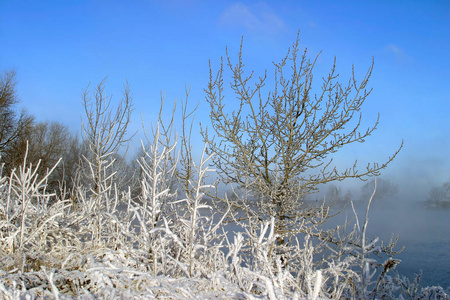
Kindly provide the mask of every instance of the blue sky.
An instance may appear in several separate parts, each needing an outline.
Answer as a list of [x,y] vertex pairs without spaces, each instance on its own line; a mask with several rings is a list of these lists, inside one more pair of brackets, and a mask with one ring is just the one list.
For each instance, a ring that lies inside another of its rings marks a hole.
[[10,1],[0,0],[0,70],[17,69],[19,82],[17,87],[23,106],[40,121],[58,121],[67,125],[74,131],[80,131],[80,119],[82,115],[81,94],[90,82],[94,85],[108,75],[107,91],[116,100],[120,99],[123,82],[128,79],[134,96],[135,111],[132,128],[140,129],[140,113],[148,126],[155,119],[161,92],[165,92],[167,104],[184,97],[185,85],[191,88],[190,100],[193,104],[200,100],[197,121],[208,123],[208,107],[205,103],[203,89],[207,86],[209,59],[216,68],[227,47],[234,59],[242,36],[244,36],[244,59],[249,70],[254,68],[259,75],[266,69],[272,74],[272,61],[280,61],[300,30],[301,48],[308,47],[311,59],[322,50],[315,74],[317,82],[328,73],[335,55],[337,59],[337,69],[345,82],[354,63],[357,76],[362,78],[374,57],[375,67],[370,86],[375,89],[362,110],[364,123],[368,126],[375,121],[378,111],[381,116],[380,127],[364,144],[346,149],[335,158],[343,164],[358,158],[363,168],[367,162],[383,160],[395,151],[403,139],[405,147],[383,176],[404,184],[404,191],[420,190],[420,196],[426,195],[430,187],[450,180],[450,88],[450,1],[196,1]]

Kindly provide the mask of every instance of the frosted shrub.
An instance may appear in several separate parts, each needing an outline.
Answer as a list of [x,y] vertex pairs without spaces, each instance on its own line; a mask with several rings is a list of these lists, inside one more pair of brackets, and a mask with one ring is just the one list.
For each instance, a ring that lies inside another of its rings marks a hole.
[[[227,240],[228,251],[227,258],[229,265],[228,278],[237,284],[247,294],[259,294],[264,295],[271,299],[279,299],[300,297],[305,298],[327,298],[338,299],[342,297],[363,299],[396,298],[402,295],[418,295],[418,282],[414,283],[403,281],[390,275],[395,267],[400,261],[392,257],[401,251],[393,251],[397,241],[393,239],[386,245],[377,238],[367,239],[366,234],[368,223],[368,214],[373,196],[368,201],[364,222],[362,228],[355,211],[355,223],[351,231],[347,233],[348,226],[341,226],[333,230],[321,231],[319,227],[309,226],[308,230],[311,234],[293,236],[288,244],[275,248],[277,237],[274,230],[276,226],[275,222],[259,222],[257,218],[245,218],[246,222],[239,221],[239,214],[234,215],[235,221],[239,223],[243,232],[235,235],[232,242]],[[329,254],[325,255],[321,250],[328,249]],[[243,210],[249,212],[249,208],[242,205]],[[236,193],[234,198],[240,198]],[[413,288],[417,291],[412,293]]]
[[[118,174],[120,167],[113,152],[95,153],[104,146],[92,143],[90,156],[86,158],[69,199],[60,199],[46,189],[48,174],[40,179],[36,171],[38,167],[25,163],[10,174],[0,175],[0,298],[9,299],[35,298],[74,299],[117,298],[235,299],[448,299],[448,292],[440,287],[420,288],[420,275],[413,282],[399,275],[392,276],[392,269],[400,262],[394,258],[396,239],[385,245],[377,238],[367,239],[368,214],[374,193],[369,200],[362,225],[355,211],[355,224],[324,230],[321,226],[330,216],[330,210],[324,205],[306,207],[302,214],[310,217],[291,219],[296,228],[284,227],[288,234],[280,230],[275,214],[261,216],[258,212],[271,210],[270,205],[261,201],[250,201],[250,193],[245,188],[221,199],[216,192],[217,182],[209,179],[207,175],[215,171],[209,165],[215,153],[207,153],[205,146],[200,159],[194,159],[190,143],[190,133],[185,132],[188,113],[183,109],[183,131],[178,138],[172,129],[173,119],[166,127],[160,117],[154,129],[152,138],[142,143],[141,155],[138,159],[140,188],[138,192],[119,186]],[[104,128],[116,128],[110,124]]]
[[245,293],[249,294],[253,293],[265,295],[272,299],[277,299],[277,295],[283,299],[295,280],[290,273],[288,269],[283,267],[280,257],[270,255],[275,241],[277,237],[274,233],[274,219],[269,223],[261,224],[260,230],[253,232],[246,229],[245,234],[239,233],[234,236],[234,241],[231,245],[228,241],[229,252],[227,258],[230,264],[230,279],[236,282]]
[[[205,196],[213,190],[216,185],[204,183],[207,173],[211,171],[206,165],[210,157],[205,157],[205,153],[203,150],[203,154],[198,165],[192,161],[191,169],[195,171],[192,173],[188,183],[182,189],[182,195],[181,199],[169,203],[177,208],[172,215],[165,215],[163,225],[153,228],[151,232],[160,234],[165,243],[160,244],[170,248],[165,248],[162,254],[168,265],[172,265],[173,271],[172,275],[192,277],[203,276],[208,276],[217,271],[223,264],[224,256],[220,249],[222,246],[222,236],[217,233],[226,214],[224,214],[219,221],[213,212],[213,208],[206,202]],[[170,245],[166,242],[170,240]]]
[[40,165],[34,166],[27,164],[27,152],[23,164],[23,165],[11,172],[10,177],[1,176],[0,183],[1,200],[0,203],[0,249],[2,264],[5,269],[17,268],[21,270],[38,269],[43,262],[45,254],[52,250],[52,246],[57,243],[59,233],[59,225],[57,220],[63,216],[63,211],[68,202],[58,202],[54,204],[50,204],[50,200],[55,194],[46,192],[46,185],[48,177],[56,166],[55,166],[42,178],[38,178],[37,171]]
[[[398,251],[393,251],[398,239],[391,238],[390,242],[386,246],[377,236],[368,241],[366,234],[369,219],[368,215],[371,203],[374,197],[376,190],[376,180],[375,182],[375,188],[368,202],[363,225],[361,228],[358,216],[354,209],[355,219],[355,223],[351,232],[347,233],[348,226],[339,227],[335,232],[335,236],[330,236],[327,240],[331,242],[326,247],[332,252],[327,260],[327,264],[336,266],[340,265],[345,266],[344,270],[338,267],[337,270],[341,269],[339,273],[336,273],[336,268],[330,268],[331,274],[333,274],[328,281],[327,296],[333,298],[337,295],[342,295],[346,297],[354,297],[362,299],[395,298],[399,293],[400,287],[394,283],[393,278],[390,274],[397,264],[401,261],[392,257],[401,252],[403,248]],[[349,276],[341,276],[343,271]]]
[[237,284],[247,294],[258,294],[266,296],[270,299],[313,298],[340,298],[344,291],[349,288],[349,282],[358,277],[352,269],[355,264],[355,258],[349,257],[342,261],[317,261],[317,245],[314,246],[309,235],[305,236],[303,244],[296,238],[296,243],[284,248],[285,252],[270,254],[277,237],[274,233],[274,221],[261,224],[260,229],[252,232],[245,228],[245,233],[236,234],[232,243],[228,242],[228,250],[227,259],[229,263],[229,279]]
[[444,300],[449,299],[449,297],[448,293],[446,293],[442,287],[438,286],[434,286],[430,287],[426,287],[422,289],[422,291],[421,295],[419,295],[418,299],[422,299],[439,300]]
[[141,186],[141,194],[139,195],[138,202],[133,201],[129,204],[127,209],[132,211],[133,217],[137,222],[139,227],[136,239],[138,251],[141,253],[141,257],[146,259],[146,263],[151,266],[154,276],[167,268],[160,264],[164,259],[160,252],[165,252],[165,243],[160,234],[153,229],[164,224],[162,216],[170,211],[168,202],[173,201],[176,197],[176,193],[170,193],[170,182],[174,175],[176,164],[170,165],[170,160],[176,144],[170,145],[161,144],[165,141],[160,141],[160,124],[158,123],[153,143],[147,152],[142,142],[143,156],[138,161],[142,175],[140,180]]

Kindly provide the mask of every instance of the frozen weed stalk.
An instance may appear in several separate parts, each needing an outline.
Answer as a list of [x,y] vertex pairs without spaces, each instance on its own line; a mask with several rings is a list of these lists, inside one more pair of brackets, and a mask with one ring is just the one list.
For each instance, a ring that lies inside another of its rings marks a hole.
[[[338,246],[333,249],[333,254],[329,257],[337,261],[346,260],[351,262],[347,268],[355,270],[355,273],[350,273],[351,277],[350,280],[345,280],[347,288],[339,292],[346,297],[355,297],[363,299],[395,298],[396,289],[390,284],[391,278],[387,273],[397,265],[401,261],[392,257],[403,251],[403,247],[399,250],[395,252],[394,248],[397,244],[398,236],[394,240],[392,237],[390,241],[386,246],[377,236],[368,241],[367,236],[367,230],[369,222],[369,216],[370,206],[375,196],[377,187],[376,178],[373,192],[368,201],[366,208],[363,226],[361,228],[358,216],[354,208],[353,203],[351,203],[355,217],[355,223],[352,230],[349,234],[345,234],[345,226],[343,229],[343,233],[339,235]],[[378,263],[384,257],[384,263]],[[375,279],[378,274],[378,280]],[[384,288],[380,289],[381,285]]]

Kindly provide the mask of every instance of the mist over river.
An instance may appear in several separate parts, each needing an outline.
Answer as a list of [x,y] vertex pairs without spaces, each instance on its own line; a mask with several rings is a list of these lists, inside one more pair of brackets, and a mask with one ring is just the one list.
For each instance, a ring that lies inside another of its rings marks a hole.
[[[392,234],[399,234],[396,250],[405,245],[404,251],[395,257],[403,261],[394,269],[411,280],[414,279],[414,275],[422,271],[421,286],[428,286],[439,285],[445,288],[450,287],[450,210],[433,210],[424,208],[421,203],[404,201],[395,201],[391,202],[383,201],[383,203],[373,203],[369,212],[369,219],[367,235],[370,238],[377,236],[386,243],[388,243]],[[342,223],[346,215],[351,219],[354,215],[350,207],[346,207],[332,222],[334,224]],[[364,219],[365,211],[364,204],[359,204],[356,208],[361,226]]]
[[[399,236],[395,251],[399,250],[404,246],[404,250],[394,258],[402,260],[390,274],[393,275],[397,272],[411,281],[422,271],[420,283],[422,287],[439,285],[445,289],[450,286],[450,210],[436,210],[424,208],[424,202],[410,201],[403,201],[399,198],[391,201],[372,202],[369,212],[369,221],[366,236],[369,240],[376,236],[387,245],[393,234]],[[354,213],[350,205],[343,208],[336,205],[333,209],[342,209],[341,213],[330,220],[325,226],[330,228],[336,225],[343,225],[345,220],[349,221],[354,218]],[[355,202],[355,209],[362,227],[366,210],[367,201]],[[234,233],[243,230],[234,224],[229,224],[225,227],[232,242]],[[349,231],[354,226],[350,224]]]

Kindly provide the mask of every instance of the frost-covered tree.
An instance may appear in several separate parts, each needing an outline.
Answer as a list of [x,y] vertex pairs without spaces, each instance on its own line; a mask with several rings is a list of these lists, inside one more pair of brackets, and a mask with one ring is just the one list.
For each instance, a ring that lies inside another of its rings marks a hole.
[[93,89],[91,97],[89,86],[85,90],[82,96],[84,109],[86,114],[86,118],[82,125],[83,141],[88,149],[87,155],[83,157],[83,172],[81,177],[85,185],[83,188],[89,187],[87,199],[84,192],[76,197],[81,199],[85,198],[91,204],[83,206],[90,212],[94,214],[96,224],[93,236],[95,236],[97,241],[101,238],[104,220],[110,218],[110,214],[115,212],[118,202],[118,198],[117,194],[120,188],[118,185],[118,171],[120,171],[123,159],[118,152],[131,138],[127,136],[128,132],[128,127],[133,109],[132,106],[132,95],[128,83],[124,84],[123,94],[123,98],[115,108],[111,106],[111,98],[105,92],[105,86],[106,78]]
[[[339,82],[335,60],[329,74],[322,78],[321,89],[314,94],[313,87],[313,72],[318,56],[312,60],[308,59],[306,50],[301,54],[299,47],[299,36],[290,50],[280,63],[274,63],[274,86],[272,91],[266,91],[267,73],[255,80],[253,72],[246,73],[244,69],[242,42],[238,55],[237,64],[233,63],[227,50],[226,63],[231,74],[230,88],[234,92],[236,100],[227,99],[224,90],[225,72],[223,60],[216,74],[210,65],[210,79],[206,90],[206,99],[210,105],[211,128],[203,130],[203,136],[208,145],[210,151],[215,153],[214,162],[224,181],[235,184],[251,193],[253,197],[251,215],[266,220],[275,217],[275,234],[278,238],[277,243],[282,245],[285,239],[298,231],[301,222],[323,216],[324,207],[305,207],[304,196],[316,191],[321,184],[352,178],[362,179],[376,175],[392,161],[400,149],[382,163],[369,164],[366,168],[359,168],[356,162],[344,169],[337,169],[332,162],[333,154],[350,144],[363,142],[371,135],[378,125],[378,118],[373,126],[366,129],[361,128],[361,108],[372,90],[367,87],[373,68],[373,62],[363,79],[358,81],[353,67],[351,79],[345,83]],[[241,208],[250,202],[241,204]]]
[[123,97],[116,109],[111,107],[111,98],[105,93],[104,89],[106,78],[95,87],[92,93],[93,97],[90,94],[89,87],[83,92],[83,105],[86,115],[86,121],[82,123],[83,140],[87,145],[89,152],[85,160],[88,166],[89,172],[93,185],[93,191],[99,198],[102,191],[109,188],[112,185],[114,174],[105,173],[105,169],[116,159],[119,149],[127,143],[130,139],[127,135],[127,131],[133,109],[132,106],[132,95],[130,91],[128,83],[124,85]]

